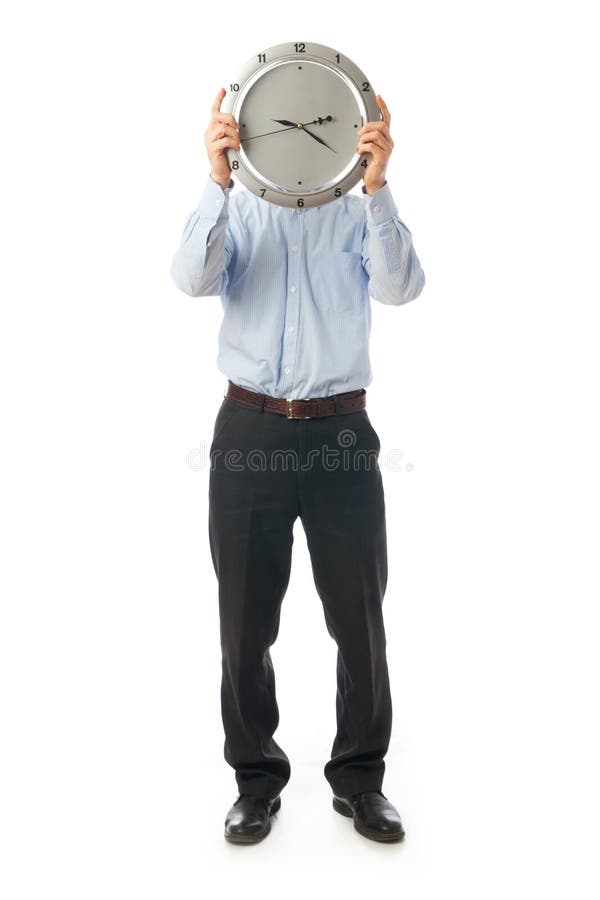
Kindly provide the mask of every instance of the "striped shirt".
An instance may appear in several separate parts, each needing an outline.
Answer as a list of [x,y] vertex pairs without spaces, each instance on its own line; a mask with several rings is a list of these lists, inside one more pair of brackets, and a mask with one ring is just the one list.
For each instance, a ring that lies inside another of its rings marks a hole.
[[223,313],[218,339],[217,368],[233,383],[271,396],[292,399],[321,397],[365,387],[373,380],[368,349],[371,324],[370,299],[397,307],[419,296],[426,282],[408,227],[400,220],[388,183],[370,196],[362,184],[362,197],[349,193],[320,207],[290,208],[275,205],[244,189],[232,194],[233,178],[224,190],[209,175],[199,204],[186,220],[179,247],[172,258],[171,275],[178,289],[193,297],[220,295]]

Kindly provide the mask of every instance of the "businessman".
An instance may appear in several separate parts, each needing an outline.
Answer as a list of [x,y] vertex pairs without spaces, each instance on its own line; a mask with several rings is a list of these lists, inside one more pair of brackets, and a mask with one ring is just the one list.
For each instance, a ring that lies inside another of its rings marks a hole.
[[[227,390],[216,416],[210,452],[208,539],[218,584],[222,665],[221,697],[225,760],[234,769],[239,794],[225,818],[225,837],[233,843],[252,843],[267,836],[291,772],[289,757],[273,737],[280,720],[270,648],[277,638],[282,601],[290,578],[294,522],[299,516],[306,535],[316,590],[322,602],[326,626],[337,645],[336,734],[324,774],[332,790],[333,809],[352,819],[357,833],[377,841],[400,841],[405,836],[399,813],[381,790],[393,718],[382,606],[388,575],[384,491],[378,460],[381,441],[366,412],[366,387],[372,380],[368,346],[371,322],[370,300],[398,307],[418,297],[426,281],[409,230],[400,218],[385,174],[394,145],[390,132],[391,115],[381,96],[376,98],[383,120],[365,123],[358,133],[356,152],[370,154],[363,176],[362,195],[348,194],[319,207],[290,209],[272,204],[246,190],[231,194],[234,184],[226,155],[227,148],[240,149],[239,122],[220,108],[226,92],[222,87],[215,99],[204,140],[211,168],[198,206],[188,217],[170,272],[177,287],[192,297],[220,295],[223,310],[217,366],[227,379]],[[312,649],[307,635],[299,656],[310,673]],[[305,679],[301,661],[297,678]]]

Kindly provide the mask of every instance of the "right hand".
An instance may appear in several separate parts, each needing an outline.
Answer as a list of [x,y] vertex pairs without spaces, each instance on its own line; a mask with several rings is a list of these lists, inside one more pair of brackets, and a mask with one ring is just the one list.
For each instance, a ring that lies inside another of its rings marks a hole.
[[226,148],[230,147],[240,150],[239,126],[232,114],[220,112],[221,103],[226,93],[225,89],[221,88],[214,101],[211,110],[212,116],[205,135],[205,143],[211,167],[210,176],[225,189],[229,184],[231,177],[231,171],[225,152]]

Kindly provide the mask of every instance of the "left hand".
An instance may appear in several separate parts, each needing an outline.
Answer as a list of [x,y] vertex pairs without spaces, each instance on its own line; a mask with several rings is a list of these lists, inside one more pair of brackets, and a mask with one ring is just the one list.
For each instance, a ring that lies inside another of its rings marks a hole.
[[372,157],[368,164],[363,170],[363,177],[366,189],[369,194],[373,194],[385,184],[387,166],[394,144],[389,129],[391,115],[385,103],[380,95],[376,95],[376,101],[383,115],[382,121],[364,123],[357,133],[360,137],[356,153],[370,153]]

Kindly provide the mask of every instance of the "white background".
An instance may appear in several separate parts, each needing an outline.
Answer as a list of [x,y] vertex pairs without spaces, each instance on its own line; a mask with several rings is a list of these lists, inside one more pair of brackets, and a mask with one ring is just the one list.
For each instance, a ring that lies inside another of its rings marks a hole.
[[[1,403],[2,443],[1,818],[4,898],[194,898],[223,890],[229,896],[377,896],[478,898],[598,897],[598,631],[598,237],[597,40],[590,3],[481,2],[345,3],[337,10],[318,3],[68,2],[15,4],[3,21],[0,59],[3,85]],[[362,68],[390,107],[395,145],[387,177],[402,220],[409,226],[428,281],[420,298],[402,309],[373,305],[369,414],[381,439],[391,567],[385,609],[395,719],[383,790],[401,813],[408,836],[403,846],[364,840],[333,808],[323,772],[335,731],[335,651],[312,580],[303,530],[297,521],[292,575],[273,654],[281,718],[276,737],[291,758],[292,774],[269,839],[254,847],[233,847],[223,839],[222,820],[237,794],[233,773],[222,757],[217,591],[207,534],[208,469],[188,466],[188,453],[208,445],[226,381],[216,368],[217,334],[222,315],[219,297],[188,299],[169,280],[171,257],[209,174],[203,139],[214,97],[253,53],[286,40],[310,40],[339,48]],[[385,455],[395,449],[413,469],[390,470]]]

